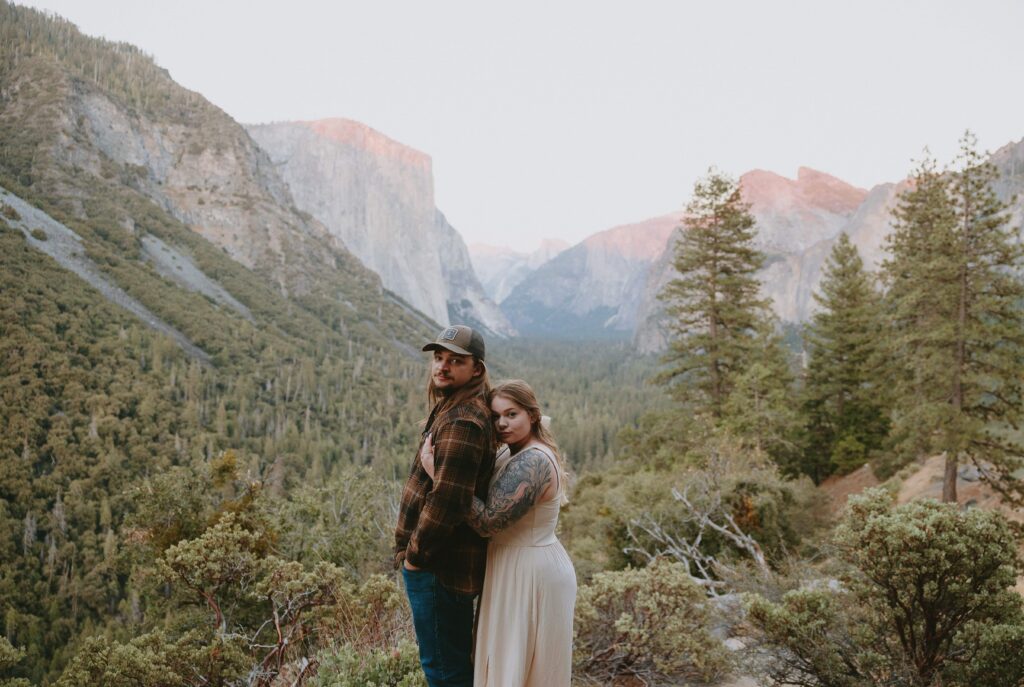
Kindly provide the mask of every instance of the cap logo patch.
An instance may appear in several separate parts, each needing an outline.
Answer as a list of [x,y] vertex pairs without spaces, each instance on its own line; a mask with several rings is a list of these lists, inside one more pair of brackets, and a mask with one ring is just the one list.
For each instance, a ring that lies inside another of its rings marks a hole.
[[439,338],[442,340],[450,341],[455,339],[458,333],[458,329],[453,327],[449,327],[442,332]]

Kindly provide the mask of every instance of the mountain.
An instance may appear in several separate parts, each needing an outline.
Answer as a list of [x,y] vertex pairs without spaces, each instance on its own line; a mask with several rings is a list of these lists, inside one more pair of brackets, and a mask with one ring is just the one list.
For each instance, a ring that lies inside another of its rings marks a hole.
[[275,169],[288,185],[296,207],[324,225],[338,245],[342,245],[380,276],[385,286],[438,323],[463,322],[482,327],[495,334],[508,335],[513,331],[497,305],[486,295],[475,274],[464,241],[435,206],[431,159],[426,154],[401,144],[360,123],[344,119],[327,119],[307,122],[288,122],[247,126],[248,133],[270,157]]
[[[767,254],[766,266],[758,273],[764,295],[772,299],[773,309],[783,322],[805,322],[813,313],[815,305],[812,295],[820,282],[825,262],[840,231],[845,232],[859,251],[867,269],[877,271],[885,257],[884,243],[892,228],[892,211],[910,182],[882,183],[865,192],[819,172],[801,169],[795,182],[763,172],[753,172],[740,178],[745,198],[752,203],[752,211],[758,223],[757,246]],[[637,330],[633,343],[643,352],[661,351],[667,343],[663,305],[655,296],[674,275],[671,258],[674,247],[660,257],[650,273],[640,317],[645,325]],[[1024,144],[1023,140],[1004,146],[991,155],[990,160],[1001,174],[994,188],[998,197],[1009,206],[1010,225],[1020,227],[1024,222]]]
[[[83,633],[126,639],[169,621],[184,632],[192,628],[140,574],[138,568],[168,545],[203,532],[210,506],[192,485],[210,485],[219,463],[228,477],[275,494],[365,465],[389,474],[405,471],[422,405],[420,344],[436,335],[435,324],[383,287],[380,278],[340,245],[323,224],[297,210],[285,180],[243,127],[198,94],[183,88],[136,47],[85,37],[69,21],[0,1],[0,399],[0,587],[7,640],[28,650],[20,666],[3,674],[51,685],[80,646]],[[246,507],[228,483],[213,504]],[[183,487],[178,498],[160,502],[161,485]],[[156,517],[140,516],[151,503],[160,503]]]
[[501,303],[512,291],[520,283],[534,270],[569,247],[568,243],[559,239],[545,239],[537,249],[530,253],[520,253],[506,246],[496,246],[484,244],[470,244],[469,250],[474,269],[489,296],[497,303]]
[[637,223],[615,227],[591,236],[547,261],[514,288],[502,302],[502,308],[517,329],[524,334],[552,338],[624,338],[631,335],[637,323],[637,309],[644,291],[650,266],[664,252],[667,240],[682,217],[677,213],[653,218]]

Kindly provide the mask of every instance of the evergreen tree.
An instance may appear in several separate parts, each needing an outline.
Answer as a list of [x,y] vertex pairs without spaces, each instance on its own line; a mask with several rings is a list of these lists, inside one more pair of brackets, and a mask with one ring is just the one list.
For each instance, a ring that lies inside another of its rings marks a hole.
[[772,320],[766,318],[759,325],[743,369],[735,376],[733,388],[723,408],[723,426],[739,437],[744,446],[769,456],[779,465],[790,463],[796,445],[794,441],[799,423],[798,414],[792,402],[792,386],[793,378],[786,350]]
[[880,337],[880,300],[856,248],[845,233],[841,232],[826,263],[819,293],[813,296],[820,308],[813,316],[806,332],[809,355],[802,408],[804,417],[804,449],[800,467],[817,483],[834,471],[849,472],[863,464],[871,451],[880,449],[887,433],[887,419],[877,383],[878,342]]
[[956,170],[944,176],[927,160],[914,175],[912,188],[903,194],[894,215],[896,222],[888,247],[891,257],[883,267],[889,290],[885,299],[893,331],[888,356],[895,371],[896,405],[894,433],[899,448],[909,453],[944,452],[946,459],[942,499],[955,502],[958,464],[968,461],[976,465],[984,478],[1011,500],[1024,498],[1024,484],[1013,474],[1024,462],[1024,448],[1014,433],[1021,419],[1021,370],[1024,366],[1024,284],[1020,279],[1024,249],[1014,236],[1018,228],[1009,226],[1004,206],[991,189],[999,172],[975,150],[975,139],[969,132],[962,139]]
[[759,284],[754,274],[763,264],[763,255],[752,246],[756,225],[748,204],[742,201],[738,182],[711,169],[707,176],[695,184],[693,197],[686,209],[682,236],[676,245],[675,267],[680,276],[668,284],[660,297],[668,302],[673,337],[665,361],[670,367],[659,376],[660,382],[671,383],[674,395],[696,413],[707,413],[718,422],[723,416],[724,406],[735,383],[735,376],[744,369],[758,325],[766,315],[768,303],[759,297]]

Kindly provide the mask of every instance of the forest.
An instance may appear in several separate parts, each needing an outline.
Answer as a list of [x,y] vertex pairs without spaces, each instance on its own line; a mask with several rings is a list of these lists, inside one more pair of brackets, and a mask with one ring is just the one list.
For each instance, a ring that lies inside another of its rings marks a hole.
[[[95,88],[145,117],[198,131],[193,145],[228,148],[234,136],[211,105],[177,85],[139,49],[83,36],[65,20],[4,3],[0,7],[0,186],[76,232],[85,255],[103,274],[210,356],[200,360],[98,293],[34,246],[47,235],[7,204],[0,208],[0,598],[0,685],[210,686],[307,684],[328,687],[423,685],[404,594],[392,569],[390,550],[399,490],[414,457],[419,423],[426,415],[426,362],[417,349],[437,331],[348,254],[311,236],[283,247],[286,273],[266,262],[247,269],[146,194],[140,170],[106,158],[64,111],[77,92]],[[559,531],[578,573],[573,679],[580,685],[709,685],[751,675],[772,684],[832,687],[1024,686],[1024,611],[1019,517],[1024,475],[1021,384],[1024,367],[1024,258],[1019,229],[993,191],[1003,181],[968,132],[954,161],[921,160],[898,201],[881,271],[867,271],[855,245],[842,235],[829,256],[813,319],[798,329],[776,322],[754,276],[765,257],[753,247],[757,226],[735,180],[714,170],[693,187],[675,263],[678,276],[661,294],[673,323],[670,349],[662,356],[638,356],[627,342],[493,341],[488,362],[492,378],[524,378],[534,386],[575,475]],[[244,305],[250,317],[164,278],[144,256],[147,235],[176,248]],[[900,481],[932,455],[944,460],[943,499],[899,502]],[[866,468],[882,482],[836,511],[819,485]],[[968,468],[1001,497],[1005,511],[960,507],[957,478]],[[102,161],[95,169],[64,153],[68,144]],[[328,255],[337,269],[314,273],[313,254]]]

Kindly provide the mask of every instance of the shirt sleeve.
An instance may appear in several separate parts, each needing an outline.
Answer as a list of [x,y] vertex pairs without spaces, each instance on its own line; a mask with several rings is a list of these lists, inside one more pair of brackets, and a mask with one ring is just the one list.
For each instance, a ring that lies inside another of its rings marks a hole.
[[406,548],[406,560],[415,567],[430,568],[442,546],[452,533],[457,525],[465,520],[470,510],[482,459],[487,450],[485,431],[477,424],[467,420],[457,420],[438,428],[433,436],[435,472],[433,487],[426,496],[416,527],[412,533]]

